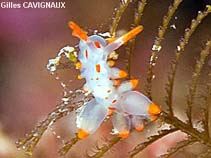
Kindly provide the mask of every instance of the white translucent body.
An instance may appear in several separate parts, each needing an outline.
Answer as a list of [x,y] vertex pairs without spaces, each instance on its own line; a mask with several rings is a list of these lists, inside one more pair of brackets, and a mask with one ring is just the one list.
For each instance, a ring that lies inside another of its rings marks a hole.
[[119,103],[123,111],[129,114],[134,115],[146,116],[146,118],[149,114],[148,113],[148,106],[152,103],[146,96],[139,92],[133,91],[128,91],[124,93],[120,96],[120,100]]
[[[132,91],[132,84],[128,81],[123,82],[119,87],[114,87],[114,80],[119,78],[119,68],[111,68],[108,66],[107,59],[108,54],[121,46],[124,42],[119,39],[107,45],[105,40],[102,37],[95,35],[88,37],[87,41],[81,40],[79,46],[80,51],[78,55],[78,59],[82,64],[80,71],[82,76],[86,81],[84,88],[91,92],[95,98],[86,104],[84,109],[80,113],[77,118],[77,127],[89,133],[95,132],[96,130],[107,116],[109,107],[113,107],[116,109],[113,114],[112,119],[113,125],[115,130],[119,133],[123,132],[128,131],[133,127],[138,127],[143,125],[143,119],[148,119],[149,115],[147,111],[149,106],[151,102],[147,97],[142,94],[138,92]],[[100,65],[100,72],[96,72],[96,65]],[[99,42],[100,48],[96,48],[95,42]]]
[[96,130],[98,128],[105,118],[107,113],[107,109],[103,106],[97,103],[95,99],[92,100],[86,104],[86,105],[79,114],[77,122],[77,127],[81,129],[85,129],[87,133],[94,133]]

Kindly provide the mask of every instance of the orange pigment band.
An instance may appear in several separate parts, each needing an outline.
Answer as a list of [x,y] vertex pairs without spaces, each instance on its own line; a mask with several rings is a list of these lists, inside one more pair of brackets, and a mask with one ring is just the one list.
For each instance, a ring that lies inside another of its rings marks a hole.
[[134,37],[143,30],[143,26],[140,25],[136,27],[121,37],[124,43],[125,43]]
[[123,131],[125,132],[121,132],[119,133],[119,137],[123,138],[121,139],[126,139],[129,135],[129,131]]
[[88,135],[89,137],[89,133],[82,129],[79,129],[78,132],[78,136],[77,134],[78,138],[82,139],[87,137]]
[[75,23],[72,21],[71,20],[68,24],[71,29],[73,30],[72,35],[77,37],[81,39],[82,40],[87,41],[88,38],[87,33],[88,32],[86,32],[82,29]]
[[144,125],[141,125],[134,128],[139,132],[143,131],[144,129]]
[[156,115],[160,114],[161,110],[159,106],[153,103],[151,103],[148,108],[148,113],[152,115]]
[[128,74],[126,74],[128,73],[122,70],[120,70],[119,73],[119,77],[122,78],[123,78],[127,77]]
[[101,70],[100,64],[96,64],[96,72],[98,72],[98,74]]
[[134,80],[130,80],[130,82],[132,86],[132,88],[135,88],[138,84],[139,81],[136,79],[132,79]]

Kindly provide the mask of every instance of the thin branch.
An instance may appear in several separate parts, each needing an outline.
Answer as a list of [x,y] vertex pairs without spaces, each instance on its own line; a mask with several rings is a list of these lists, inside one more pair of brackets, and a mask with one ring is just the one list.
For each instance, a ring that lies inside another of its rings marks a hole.
[[115,136],[110,140],[109,141],[109,142],[101,147],[98,147],[97,149],[98,151],[93,155],[88,157],[93,158],[98,158],[103,157],[105,153],[109,150],[116,144],[121,140],[121,138],[117,136]]
[[109,31],[112,37],[115,37],[116,35],[116,31],[119,24],[119,22],[123,14],[128,6],[130,2],[130,0],[125,1],[127,2],[120,2],[119,10],[118,8],[117,10],[111,26],[110,29],[110,31]]
[[211,141],[208,136],[204,133],[199,132],[198,130],[192,127],[186,123],[183,122],[176,117],[173,116],[167,113],[163,112],[162,113],[160,116],[163,120],[164,121],[169,124],[180,130],[185,133],[197,140],[201,142],[209,147],[211,147]]
[[[126,52],[128,55],[127,67],[128,75],[129,79],[131,76],[131,66],[133,54],[135,46],[135,39],[137,38],[135,38],[131,39],[128,43],[128,45],[126,49]],[[142,19],[144,9],[147,3],[146,1],[148,0],[141,0],[139,1],[138,2],[138,7],[136,11],[135,12],[134,21],[134,25],[133,23],[134,27],[135,27],[139,25],[141,21],[141,17]]]
[[205,115],[205,118],[203,124],[204,122],[204,127],[205,131],[209,138],[210,138],[211,134],[211,120],[210,122],[211,116],[211,72],[207,75],[209,76],[209,80],[207,84],[207,92],[205,98],[204,96],[205,102],[205,107],[204,111]]
[[176,144],[177,145],[173,147],[168,150],[166,154],[160,156],[160,158],[169,158],[174,155],[181,150],[190,145],[191,145],[196,142],[196,139],[193,139],[189,138],[185,140],[183,140],[181,141]]
[[190,126],[193,126],[192,117],[192,107],[194,102],[194,98],[196,94],[196,91],[198,83],[199,78],[201,74],[202,69],[204,65],[205,61],[207,58],[210,52],[211,48],[211,41],[208,41],[206,44],[206,45],[205,49],[201,51],[200,55],[200,59],[196,61],[196,63],[194,71],[192,77],[192,82],[189,88],[189,94],[187,98],[187,103],[188,107],[187,108],[187,112],[188,122]]
[[77,135],[69,141],[67,141],[64,145],[59,151],[60,156],[63,156],[67,154],[70,149],[71,149],[74,144],[75,144],[80,140]]
[[31,155],[35,147],[41,138],[44,133],[48,128],[50,126],[60,119],[64,117],[70,113],[72,111],[79,108],[80,106],[84,105],[84,103],[89,101],[92,97],[91,95],[86,95],[82,101],[72,102],[77,96],[81,94],[81,91],[77,91],[72,93],[71,93],[69,97],[69,104],[60,103],[56,108],[55,110],[48,114],[47,118],[39,123],[30,133],[31,134],[26,134],[26,137],[16,142],[16,144],[17,148],[25,150],[26,154]]
[[172,61],[171,64],[171,69],[169,73],[168,80],[166,87],[167,96],[166,99],[166,104],[168,105],[169,111],[170,114],[173,115],[172,103],[173,95],[173,89],[176,73],[177,67],[181,57],[183,55],[184,51],[185,48],[189,41],[191,36],[195,31],[198,26],[205,17],[211,12],[210,9],[208,9],[203,12],[198,12],[198,14],[195,20],[192,20],[190,27],[191,28],[186,29],[185,32],[183,39],[182,37],[181,39],[178,46],[177,47],[175,55],[175,57]]
[[151,92],[152,94],[152,82],[155,76],[154,69],[157,61],[158,55],[162,47],[161,48],[161,43],[163,39],[171,19],[180,4],[181,4],[182,0],[174,0],[173,5],[170,6],[168,10],[167,15],[163,17],[163,19],[162,26],[159,27],[158,32],[158,36],[155,40],[151,51],[151,56],[149,61],[149,65],[147,73],[147,80],[145,88],[147,96],[151,99],[152,99]]
[[[175,127],[175,130],[180,130],[185,133],[191,136],[193,140],[195,140],[201,142],[209,147],[211,147],[211,141],[206,134],[199,132],[198,130],[183,122],[176,117],[173,116],[167,113],[163,112],[162,112],[160,116],[161,119],[165,122]],[[162,137],[168,134],[168,131],[167,131],[163,133],[152,137],[152,139],[137,146],[130,152],[130,157],[133,157],[144,149],[149,145],[151,144]],[[169,133],[171,133],[170,130]]]
[[207,151],[201,154],[198,158],[210,158],[211,156],[211,149],[208,149]]
[[[210,122],[211,118],[211,81],[208,86],[209,86],[209,94],[207,98],[207,104],[206,102],[207,110],[207,115],[208,121],[207,119],[208,123],[208,132],[209,132],[208,136],[211,137],[211,120]],[[209,74],[210,76],[211,79],[211,73]]]
[[147,141],[146,141],[142,143],[137,145],[134,149],[129,152],[129,157],[132,158],[146,148],[153,143],[165,136],[178,130],[179,129],[173,128],[171,129],[158,131],[160,132],[156,135],[150,136]]

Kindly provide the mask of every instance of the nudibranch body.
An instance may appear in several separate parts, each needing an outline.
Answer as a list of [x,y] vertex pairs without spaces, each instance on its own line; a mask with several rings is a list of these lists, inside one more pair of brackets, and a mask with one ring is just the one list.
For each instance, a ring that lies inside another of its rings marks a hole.
[[96,35],[88,36],[86,32],[81,29],[78,25],[73,22],[70,22],[69,25],[73,32],[72,34],[80,39],[79,48],[78,61],[76,64],[76,68],[79,69],[81,74],[77,77],[80,79],[84,78],[86,82],[83,87],[84,91],[87,91],[93,94],[94,98],[89,102],[85,105],[77,117],[76,122],[78,129],[79,127],[78,136],[80,139],[84,138],[90,134],[94,133],[108,115],[112,117],[112,120],[115,133],[118,133],[121,138],[126,138],[129,134],[131,127],[133,127],[139,131],[143,130],[144,126],[144,120],[154,120],[159,113],[161,112],[160,108],[141,93],[133,90],[136,86],[138,84],[138,80],[134,79],[120,83],[119,84],[120,79],[127,77],[127,73],[126,72],[115,67],[113,67],[113,63],[107,59],[108,55],[115,50],[142,31],[142,26],[138,26],[122,36],[109,42],[100,36]]

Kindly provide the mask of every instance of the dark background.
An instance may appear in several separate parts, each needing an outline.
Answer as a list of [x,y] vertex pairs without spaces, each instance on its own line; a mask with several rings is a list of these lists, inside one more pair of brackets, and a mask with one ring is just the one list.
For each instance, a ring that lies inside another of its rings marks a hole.
[[[119,0],[109,0],[105,1],[99,0],[72,0],[66,2],[66,9],[0,9],[0,113],[0,157],[13,156],[17,155],[22,158],[22,153],[16,151],[14,143],[17,139],[24,136],[24,133],[29,132],[39,120],[43,119],[60,101],[63,90],[59,83],[46,69],[46,65],[49,59],[55,57],[59,49],[67,45],[73,46],[77,44],[78,40],[72,36],[67,24],[71,20],[77,23],[91,34],[97,29],[99,33],[108,31],[115,12],[114,10],[119,6]],[[169,69],[169,64],[179,39],[184,33],[184,29],[188,27],[192,18],[196,16],[198,11],[204,9],[206,4],[211,4],[211,0],[185,0],[178,9],[175,15],[177,19],[173,18],[170,24],[175,24],[177,28],[176,30],[169,28],[165,38],[156,69],[156,79],[153,85],[154,88],[153,93],[154,99],[162,106],[165,94],[164,89]],[[135,53],[132,65],[132,74],[140,79],[140,86],[142,90],[145,81],[147,66],[151,48],[156,35],[158,26],[160,25],[169,5],[171,4],[172,0],[149,0],[144,12],[142,23],[144,30],[142,34],[137,37]],[[177,83],[175,89],[175,104],[180,105],[175,107],[176,113],[180,118],[184,118],[183,104],[187,90],[187,85],[190,80],[191,72],[194,67],[195,60],[198,56],[205,43],[211,35],[211,16],[209,15],[202,23],[194,34],[186,50],[186,53],[181,61],[177,75]],[[53,128],[62,138],[57,141],[51,129],[48,131],[35,152],[35,157],[44,158],[48,158],[58,157],[57,151],[63,139],[73,137],[76,128],[74,122],[74,113],[72,116],[65,119]],[[134,132],[129,139],[117,145],[117,149],[106,156],[124,157],[129,149],[144,139],[149,133],[153,132],[156,127],[152,126],[141,134]],[[71,153],[77,156],[82,154],[81,149],[90,151],[90,144],[94,144],[104,135],[108,136],[112,126],[108,122],[102,127],[92,136],[83,142],[77,145]],[[166,149],[184,136],[180,133],[165,139],[151,147],[142,154],[148,157],[154,157],[160,153],[164,153]],[[129,30],[133,19],[133,10],[137,3],[133,1],[123,16],[118,30]],[[80,88],[82,83],[75,80],[77,72],[73,69],[62,73],[62,78],[68,83],[73,80],[69,85],[70,89]],[[126,56],[122,47],[120,53],[119,66],[124,68]],[[205,74],[211,67],[211,60],[210,57],[206,63]],[[118,149],[121,148],[121,153]],[[123,151],[124,147],[127,150]]]

